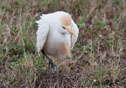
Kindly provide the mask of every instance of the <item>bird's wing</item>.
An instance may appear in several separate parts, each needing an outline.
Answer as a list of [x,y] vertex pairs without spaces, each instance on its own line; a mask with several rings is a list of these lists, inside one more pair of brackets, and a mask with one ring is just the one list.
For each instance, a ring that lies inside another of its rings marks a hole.
[[43,48],[46,41],[49,30],[49,24],[45,23],[40,20],[35,22],[38,23],[38,29],[36,33],[37,35],[37,40],[36,44],[38,52],[39,53]]
[[73,48],[75,43],[76,43],[78,37],[79,31],[79,30],[76,24],[73,22],[72,30],[75,34],[75,36],[72,35],[71,39],[72,37],[71,46],[71,50]]

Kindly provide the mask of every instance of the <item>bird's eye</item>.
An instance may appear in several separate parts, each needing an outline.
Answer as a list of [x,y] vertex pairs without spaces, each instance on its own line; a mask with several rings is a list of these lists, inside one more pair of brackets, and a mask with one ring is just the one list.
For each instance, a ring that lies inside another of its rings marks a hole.
[[63,26],[62,27],[63,29],[67,29]]

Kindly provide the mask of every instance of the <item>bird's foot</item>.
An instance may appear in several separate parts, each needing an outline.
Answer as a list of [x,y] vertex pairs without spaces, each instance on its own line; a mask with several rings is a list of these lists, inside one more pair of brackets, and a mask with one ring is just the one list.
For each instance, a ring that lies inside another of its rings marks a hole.
[[47,73],[50,78],[50,76],[51,72],[50,74],[51,70],[53,71],[56,78],[56,83],[55,88],[59,88],[59,65],[55,65],[52,61],[49,61],[48,66],[48,73]]
[[47,75],[50,77],[50,65],[48,65]]
[[56,76],[56,79],[58,79],[59,75],[59,65],[55,65],[55,67],[53,68],[55,76]]
[[51,70],[54,70],[55,73],[55,68],[56,70],[55,65],[52,61],[51,59],[48,63],[48,69],[47,73],[49,77],[51,73]]
[[56,77],[56,84],[55,88],[59,88],[59,65],[56,65],[54,69],[54,72],[56,73],[54,73]]

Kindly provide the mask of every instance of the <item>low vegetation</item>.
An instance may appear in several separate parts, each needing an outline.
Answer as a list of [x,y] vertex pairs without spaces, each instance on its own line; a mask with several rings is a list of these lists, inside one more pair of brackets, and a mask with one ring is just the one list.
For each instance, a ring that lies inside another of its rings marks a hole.
[[36,39],[36,35],[37,25],[34,21],[38,20],[41,14],[51,13],[52,12],[62,10],[70,13],[77,24],[80,30],[79,38],[72,52],[73,54],[73,59],[65,59],[63,64],[60,69],[60,76],[59,80],[61,88],[126,88],[126,1],[124,0],[0,0],[0,88],[53,88],[55,84],[56,80],[53,74],[48,78],[47,71],[47,61],[43,55],[38,56],[35,45]]

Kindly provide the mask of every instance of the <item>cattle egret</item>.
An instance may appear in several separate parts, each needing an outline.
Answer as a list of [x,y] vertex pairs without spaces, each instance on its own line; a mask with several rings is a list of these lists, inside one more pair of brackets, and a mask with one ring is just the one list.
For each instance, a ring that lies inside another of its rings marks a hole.
[[51,57],[53,57],[59,59],[63,58],[64,57],[71,57],[71,50],[74,46],[74,45],[77,40],[79,32],[79,30],[77,26],[74,22],[70,15],[70,14],[67,13],[62,11],[57,11],[57,12],[46,14],[42,14],[44,15],[40,16],[41,19],[37,21],[36,21],[38,25],[38,29],[36,33],[37,35],[37,40],[36,44],[39,55],[41,51],[47,58],[49,62],[49,65],[53,68],[55,66],[52,61]]

